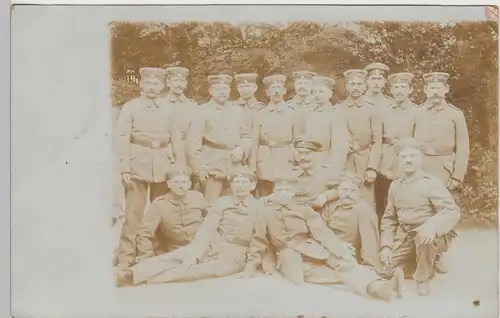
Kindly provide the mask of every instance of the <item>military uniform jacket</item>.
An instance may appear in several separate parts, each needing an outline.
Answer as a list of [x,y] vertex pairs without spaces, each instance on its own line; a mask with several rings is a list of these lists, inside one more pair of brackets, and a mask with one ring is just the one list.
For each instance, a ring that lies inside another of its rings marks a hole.
[[297,95],[287,102],[287,104],[294,109],[295,109],[303,115],[308,112],[311,111],[316,106],[311,96],[308,96],[304,99],[301,98]]
[[383,109],[390,106],[394,101],[393,99],[381,93],[377,96],[364,94],[363,99],[364,99],[371,104],[373,104],[378,110]]
[[246,124],[246,125],[250,130],[253,125],[254,118],[257,112],[261,110],[265,107],[265,104],[264,104],[260,102],[254,97],[250,98],[252,99],[246,100],[240,97],[238,100],[234,101],[235,104],[241,107]]
[[360,199],[352,208],[344,208],[338,200],[328,203],[322,211],[322,217],[327,225],[339,238],[355,247],[358,260],[360,263],[374,267],[378,267],[378,256],[380,244],[380,237],[378,227],[378,219],[374,210],[364,200]]
[[[263,208],[259,210],[256,224],[248,256],[248,264],[252,264],[256,267],[261,264],[264,255],[268,247],[274,248],[278,254],[281,250],[289,248],[293,249],[299,252],[303,255],[319,260],[327,260],[331,253],[335,254],[337,248],[345,245],[332,231],[327,228],[320,214],[311,209],[310,207],[303,203],[292,200],[287,203],[280,203],[275,200],[273,195],[265,198],[263,204]],[[277,268],[281,267],[280,266],[279,256],[278,261]]]
[[[414,137],[422,143],[422,150],[425,155],[437,157],[449,157],[442,160],[436,160],[432,163],[434,167],[429,167],[428,172],[440,178],[442,174],[438,170],[445,170],[449,172],[449,176],[459,181],[463,181],[467,168],[469,156],[469,138],[465,118],[463,112],[450,104],[446,104],[434,106],[430,102],[426,102],[420,107],[416,115],[414,131]],[[445,182],[448,180],[441,180]]]
[[364,178],[364,174],[368,168],[378,171],[380,162],[382,145],[382,124],[380,112],[374,105],[366,101],[362,98],[355,100],[349,97],[345,100],[338,103],[334,106],[342,111],[347,121],[347,126],[349,133],[349,150],[346,162],[346,170],[357,173]]
[[220,197],[210,209],[208,214],[193,241],[193,252],[200,261],[215,258],[223,258],[228,261],[235,261],[244,266],[246,260],[246,256],[251,240],[258,211],[260,210],[261,202],[257,199],[251,196],[241,201],[232,196]]
[[392,182],[389,189],[388,202],[384,215],[381,222],[381,245],[391,247],[394,251],[401,242],[406,236],[407,232],[423,224],[430,226],[435,230],[437,236],[441,236],[451,231],[458,222],[460,217],[460,211],[448,189],[435,177],[428,174],[418,173],[410,178],[403,177]]
[[396,179],[400,173],[397,167],[397,160],[395,150],[395,145],[400,139],[412,138],[414,133],[415,119],[417,110],[417,106],[409,100],[406,100],[400,105],[394,102],[387,106],[387,107],[382,118],[382,152],[380,168],[380,172],[388,178],[391,179]]
[[157,229],[160,229],[166,239],[168,246],[167,250],[171,251],[179,247],[184,246],[191,242],[201,225],[209,206],[202,194],[190,189],[184,198],[180,199],[176,197],[170,192],[154,200],[144,215],[139,228],[137,239],[138,259],[152,257],[154,254],[152,242],[155,237]]
[[339,170],[343,170],[349,148],[349,134],[346,121],[341,110],[333,108],[331,104],[323,105],[314,102],[312,109],[302,115],[303,123],[303,133],[316,142],[321,143],[321,148],[319,152],[325,155],[320,159],[319,163],[327,163],[334,168]]
[[278,105],[270,104],[256,114],[252,134],[252,143],[251,152],[249,160],[249,166],[257,170],[257,178],[265,180],[273,181],[276,174],[289,173],[292,167],[293,156],[292,149],[292,145],[294,138],[300,134],[300,124],[299,113],[284,102]]
[[132,178],[144,181],[157,183],[165,181],[165,174],[172,162],[184,163],[184,159],[181,141],[181,135],[180,130],[170,111],[169,107],[159,101],[154,101],[143,96],[141,96],[130,101],[124,105],[119,117],[117,127],[115,139],[115,147],[118,157],[121,162],[121,173],[130,173]]
[[304,169],[297,164],[296,163],[292,169],[292,175],[297,179],[296,192],[296,198],[304,202],[310,202],[320,195],[322,194],[326,194],[328,198],[332,199],[332,196],[336,194],[336,190],[337,182],[336,178],[340,173],[340,171],[335,171],[326,165],[315,165],[308,169]]
[[193,120],[191,128],[188,133],[187,142],[187,147],[188,157],[193,166],[195,172],[205,171],[216,178],[220,178],[225,179],[234,165],[242,164],[244,160],[239,163],[232,163],[231,158],[231,152],[236,147],[241,147],[245,156],[250,150],[251,143],[248,128],[245,123],[241,109],[229,101],[225,106],[218,105],[215,101],[211,100],[209,102],[202,105],[198,108],[198,112]]

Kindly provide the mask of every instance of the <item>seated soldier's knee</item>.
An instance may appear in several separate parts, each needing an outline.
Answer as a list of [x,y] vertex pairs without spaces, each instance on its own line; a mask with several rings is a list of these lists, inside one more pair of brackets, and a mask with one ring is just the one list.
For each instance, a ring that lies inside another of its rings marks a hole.
[[304,274],[302,261],[302,257],[300,253],[292,249],[285,249],[280,251],[278,257],[278,266],[277,266],[284,277],[295,284],[300,284],[304,283]]

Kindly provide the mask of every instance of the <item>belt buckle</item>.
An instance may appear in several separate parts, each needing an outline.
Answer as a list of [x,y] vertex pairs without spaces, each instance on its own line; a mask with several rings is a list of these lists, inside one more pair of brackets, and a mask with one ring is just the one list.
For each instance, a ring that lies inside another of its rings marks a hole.
[[154,140],[153,142],[152,140],[151,147],[154,148],[155,148],[155,149],[160,147],[160,142],[158,140]]

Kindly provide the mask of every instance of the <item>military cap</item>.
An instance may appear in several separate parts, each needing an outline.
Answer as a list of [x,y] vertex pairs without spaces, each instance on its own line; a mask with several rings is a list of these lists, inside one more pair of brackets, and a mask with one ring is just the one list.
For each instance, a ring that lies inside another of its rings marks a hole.
[[253,73],[242,73],[240,74],[236,74],[234,77],[236,81],[236,83],[256,83],[258,75],[259,74]]
[[246,166],[239,166],[234,168],[233,168],[230,172],[228,176],[228,180],[232,181],[234,178],[239,177],[246,177],[251,180],[254,180],[255,176],[255,174],[254,170]]
[[294,71],[292,75],[294,79],[311,79],[317,75],[316,73],[310,71],[304,70],[300,70],[302,71]]
[[350,69],[344,72],[344,76],[348,81],[355,78],[359,78],[363,80],[365,80],[367,75],[367,71],[359,69]]
[[263,84],[266,86],[270,86],[268,85],[279,83],[284,85],[286,82],[286,76],[281,74],[275,74],[265,77],[263,80]]
[[147,78],[155,78],[159,79],[163,81],[165,77],[165,70],[161,68],[149,67],[143,67],[139,69],[140,76],[142,79]]
[[167,78],[174,77],[179,77],[186,78],[189,74],[189,69],[183,67],[179,67],[176,66],[172,67],[168,67],[165,69],[166,75]]
[[331,78],[322,76],[316,76],[313,78],[313,82],[317,85],[321,85],[330,88],[328,89],[333,89],[333,88],[335,84],[335,80]]
[[360,188],[363,182],[363,181],[358,175],[347,172],[344,172],[337,177],[337,183],[339,184],[343,182],[350,182],[358,186]]
[[388,76],[388,81],[389,79],[390,84],[401,83],[406,83],[410,84],[413,79],[414,79],[414,75],[412,73],[406,72],[403,72],[399,73],[395,73]]
[[190,178],[192,173],[192,169],[188,166],[179,164],[174,164],[170,166],[166,173],[167,180],[173,178],[173,177],[178,175],[182,175],[186,176]]
[[398,154],[403,150],[407,148],[410,148],[415,149],[421,151],[422,149],[422,145],[419,141],[414,138],[404,138],[406,139],[401,139],[400,141],[396,143],[395,148],[396,154]]
[[433,72],[429,73],[423,74],[423,78],[426,83],[437,82],[443,82],[441,83],[447,84],[447,81],[450,76],[448,73],[440,72]]
[[210,85],[221,84],[231,85],[233,79],[230,75],[224,74],[219,74],[217,75],[210,75],[207,77],[207,81],[208,81]]
[[321,145],[317,142],[314,141],[310,139],[305,136],[299,136],[294,139],[293,144],[294,144],[294,148],[299,149],[299,148],[304,149],[312,150],[313,151],[317,151],[321,149]]
[[379,62],[374,62],[376,63],[372,63],[365,67],[364,70],[369,74],[384,75],[388,73],[389,72],[389,68],[388,66],[384,64]]

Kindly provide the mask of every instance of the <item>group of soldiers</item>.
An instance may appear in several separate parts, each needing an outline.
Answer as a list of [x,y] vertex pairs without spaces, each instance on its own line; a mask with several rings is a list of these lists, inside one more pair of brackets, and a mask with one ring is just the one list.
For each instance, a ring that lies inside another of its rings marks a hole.
[[[366,297],[390,300],[401,295],[401,282],[406,277],[416,280],[418,293],[423,296],[430,295],[430,282],[436,273],[446,273],[443,256],[456,233],[454,229],[461,215],[452,195],[462,182],[467,168],[469,149],[468,133],[463,112],[446,101],[449,74],[438,72],[424,74],[426,102],[416,106],[409,98],[414,77],[411,72],[389,74],[389,67],[381,63],[373,63],[362,69],[352,69],[344,72],[347,99],[331,105],[335,80],[306,70],[293,72],[295,98],[285,102],[287,76],[280,74],[271,74],[262,80],[269,98],[267,105],[255,99],[258,75],[254,73],[230,74],[221,72],[207,76],[211,100],[201,106],[184,95],[190,70],[180,67],[140,68],[141,96],[126,103],[119,114],[115,135],[115,149],[125,190],[125,216],[117,253],[118,262],[116,278],[118,286],[193,280],[239,273],[239,277],[251,277],[261,269],[267,274],[281,276],[295,283],[344,284],[352,291]],[[229,100],[233,80],[240,95],[238,100]],[[387,82],[393,99],[381,93]]]

